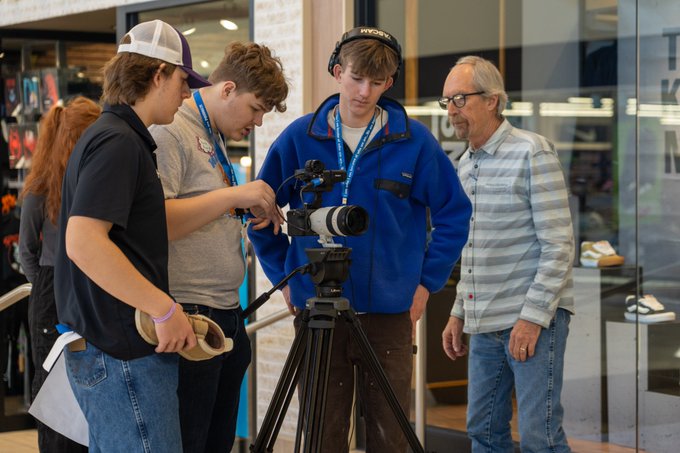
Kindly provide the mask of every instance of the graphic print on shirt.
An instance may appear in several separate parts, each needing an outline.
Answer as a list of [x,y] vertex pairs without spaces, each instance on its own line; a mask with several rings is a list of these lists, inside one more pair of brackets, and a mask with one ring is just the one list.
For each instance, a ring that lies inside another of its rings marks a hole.
[[196,138],[199,151],[207,154],[210,156],[209,161],[210,165],[215,168],[217,164],[217,159],[213,146],[209,141],[197,136]]

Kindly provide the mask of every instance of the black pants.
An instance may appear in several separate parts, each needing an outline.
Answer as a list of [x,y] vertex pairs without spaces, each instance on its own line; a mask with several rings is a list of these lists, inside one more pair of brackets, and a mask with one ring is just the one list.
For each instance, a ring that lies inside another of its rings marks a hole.
[[193,314],[199,313],[207,316],[220,325],[226,337],[234,339],[234,347],[231,351],[208,360],[200,361],[189,361],[180,357],[178,390],[183,449],[184,453],[200,453],[227,452],[231,451],[235,437],[241,384],[251,359],[251,346],[241,315],[241,309],[222,310],[196,305],[183,304],[185,312]]
[[[31,342],[31,351],[35,372],[32,384],[32,400],[34,399],[48,375],[42,365],[59,335],[55,327],[58,322],[55,303],[53,282],[54,274],[53,267],[40,267],[36,280],[33,285],[29,300],[28,317]],[[39,449],[41,453],[72,453],[88,452],[87,447],[81,445],[56,432],[40,422],[36,420],[37,425]]]

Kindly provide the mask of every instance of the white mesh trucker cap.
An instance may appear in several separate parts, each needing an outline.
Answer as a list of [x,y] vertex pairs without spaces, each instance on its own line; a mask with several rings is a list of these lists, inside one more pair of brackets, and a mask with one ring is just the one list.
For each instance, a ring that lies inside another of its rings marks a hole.
[[164,61],[181,67],[188,75],[188,85],[192,88],[201,88],[212,84],[192,69],[192,62],[189,45],[184,36],[172,26],[160,20],[153,20],[135,25],[127,34],[131,40],[129,44],[119,44],[118,53],[125,52],[135,53]]

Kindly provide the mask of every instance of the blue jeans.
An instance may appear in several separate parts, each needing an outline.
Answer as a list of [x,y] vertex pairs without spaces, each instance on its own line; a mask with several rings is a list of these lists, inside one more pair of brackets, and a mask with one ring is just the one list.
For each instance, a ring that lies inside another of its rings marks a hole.
[[533,452],[570,452],[562,426],[563,410],[560,398],[563,381],[564,356],[571,314],[565,310],[559,308],[549,327],[541,330],[533,357],[524,362],[514,360],[508,350],[511,329],[491,333],[471,335],[468,368],[468,401],[467,430],[472,442],[472,452],[514,452],[510,423],[513,411],[512,402],[512,391],[514,387],[517,400],[521,451],[526,453]]
[[209,317],[221,327],[226,337],[234,339],[234,346],[231,351],[209,360],[201,361],[189,361],[180,357],[178,389],[183,446],[184,453],[217,452],[230,452],[234,443],[241,384],[251,359],[251,347],[241,315],[242,309],[223,310],[197,305],[183,304],[184,310],[192,314],[199,313]]
[[90,453],[105,452],[130,453],[134,452],[155,453],[181,453],[178,401],[176,392],[178,379],[178,356],[174,354],[154,354],[129,361],[116,359],[88,343],[84,351],[72,352],[67,345],[64,350],[67,373],[73,391],[89,425],[89,449]]

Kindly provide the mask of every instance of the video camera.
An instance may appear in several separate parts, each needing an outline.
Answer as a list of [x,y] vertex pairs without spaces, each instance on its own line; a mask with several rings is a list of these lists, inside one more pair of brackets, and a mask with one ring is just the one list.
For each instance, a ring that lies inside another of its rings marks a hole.
[[304,203],[304,207],[300,209],[292,209],[287,212],[288,236],[312,236],[316,235],[328,237],[335,236],[355,236],[363,234],[368,228],[369,217],[367,212],[364,208],[354,205],[333,206],[321,208],[322,193],[331,191],[334,184],[344,181],[347,177],[345,170],[326,170],[324,164],[319,160],[307,160],[304,169],[299,169],[295,171],[294,177],[306,184],[299,190],[303,193],[308,192],[314,193],[314,200],[309,203]]

